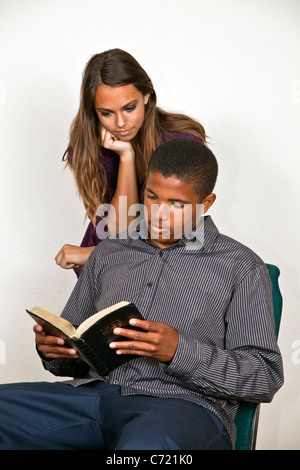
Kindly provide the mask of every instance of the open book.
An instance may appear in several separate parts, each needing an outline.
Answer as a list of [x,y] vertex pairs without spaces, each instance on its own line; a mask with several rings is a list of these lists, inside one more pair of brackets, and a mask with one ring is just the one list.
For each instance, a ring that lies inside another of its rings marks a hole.
[[129,320],[132,318],[144,319],[134,304],[124,301],[107,308],[93,315],[87,319],[76,328],[67,320],[38,306],[26,311],[38,324],[42,325],[46,334],[63,338],[69,346],[75,349],[81,358],[86,362],[97,372],[101,375],[106,375],[117,367],[124,363],[137,357],[134,355],[117,355],[115,350],[108,347],[109,342],[127,340],[124,337],[113,334],[113,330],[117,327],[139,330],[140,329],[129,324]]

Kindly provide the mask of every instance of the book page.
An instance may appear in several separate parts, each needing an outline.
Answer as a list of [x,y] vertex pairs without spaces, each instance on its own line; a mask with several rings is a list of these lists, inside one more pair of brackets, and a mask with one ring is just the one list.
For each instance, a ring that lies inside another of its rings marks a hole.
[[[27,312],[32,315],[37,323],[43,325],[43,321],[48,323],[58,329],[62,332],[68,337],[72,337],[76,331],[72,324],[65,319],[38,306],[37,306],[27,311]],[[50,330],[48,334],[51,334]]]
[[114,305],[102,310],[101,311],[96,313],[87,319],[77,328],[76,337],[80,336],[86,331],[95,323],[105,316],[114,311],[129,304],[131,302],[126,301],[122,301]]

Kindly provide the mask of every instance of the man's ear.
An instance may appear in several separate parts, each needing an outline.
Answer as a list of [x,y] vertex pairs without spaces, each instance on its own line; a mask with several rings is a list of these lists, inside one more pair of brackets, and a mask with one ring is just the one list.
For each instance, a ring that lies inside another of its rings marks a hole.
[[205,214],[213,204],[214,203],[216,199],[216,195],[213,193],[212,193],[207,196],[206,196],[202,202],[203,208],[203,212],[201,213]]

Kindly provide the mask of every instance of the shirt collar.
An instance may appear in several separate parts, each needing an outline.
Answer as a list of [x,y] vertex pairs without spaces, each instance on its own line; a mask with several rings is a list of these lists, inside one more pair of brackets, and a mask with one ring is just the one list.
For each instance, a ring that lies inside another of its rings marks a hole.
[[203,251],[208,252],[210,251],[215,240],[219,233],[219,232],[212,219],[211,216],[202,216],[198,225],[196,229],[187,234],[180,240],[179,244],[185,244],[186,248],[193,250],[200,249]]

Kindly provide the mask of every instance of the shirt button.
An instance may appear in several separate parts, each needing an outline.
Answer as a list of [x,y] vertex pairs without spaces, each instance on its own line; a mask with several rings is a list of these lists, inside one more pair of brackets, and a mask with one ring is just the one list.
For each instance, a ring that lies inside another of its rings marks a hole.
[[163,251],[162,249],[159,253],[159,256],[162,257],[163,257]]
[[147,285],[148,288],[151,288],[153,286],[152,282],[148,282]]
[[113,383],[113,384],[118,385],[119,384],[118,380],[114,380]]

